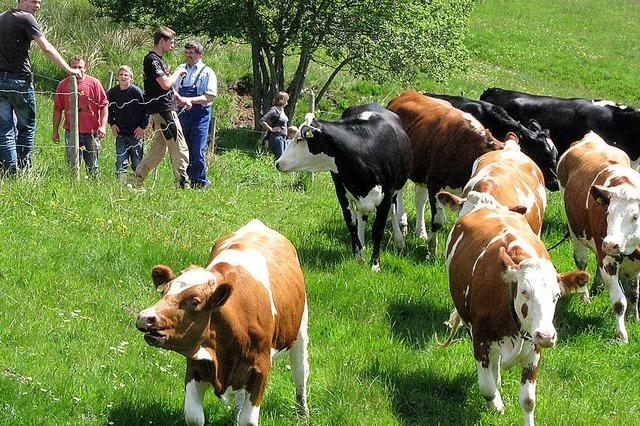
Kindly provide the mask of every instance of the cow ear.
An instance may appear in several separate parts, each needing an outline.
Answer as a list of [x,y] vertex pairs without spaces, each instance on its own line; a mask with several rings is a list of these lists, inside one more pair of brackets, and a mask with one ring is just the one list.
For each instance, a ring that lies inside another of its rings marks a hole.
[[515,143],[520,144],[520,139],[517,134],[516,134],[512,132],[508,132],[506,135],[505,139],[504,141],[506,142],[510,140],[514,141]]
[[166,284],[176,278],[176,276],[170,267],[162,264],[158,264],[153,267],[151,273],[152,280],[156,289]]
[[540,132],[542,131],[542,128],[538,121],[534,120],[536,119],[531,119],[527,124],[527,128],[533,131]]
[[224,305],[232,293],[232,286],[229,284],[220,284],[215,286],[215,288],[211,294],[209,298],[208,305],[212,308],[216,309]]
[[523,215],[527,213],[528,209],[526,206],[518,205],[516,206],[512,206],[508,207],[509,210],[513,212],[519,213],[519,214]]
[[558,274],[558,282],[560,286],[562,296],[563,295],[576,292],[584,293],[588,290],[587,285],[590,279],[590,274],[584,271],[576,271],[574,272],[570,272],[562,273]]
[[437,202],[444,206],[448,207],[457,212],[461,210],[462,205],[466,199],[457,196],[448,192],[444,191],[439,191],[436,195]]
[[605,206],[605,207],[609,205],[610,197],[611,196],[610,191],[606,187],[599,185],[591,185],[590,192],[595,201],[599,204]]
[[517,281],[517,277],[516,273],[519,267],[513,260],[505,248],[501,246],[499,250],[499,257],[503,267],[504,271],[502,275],[505,281],[512,283]]

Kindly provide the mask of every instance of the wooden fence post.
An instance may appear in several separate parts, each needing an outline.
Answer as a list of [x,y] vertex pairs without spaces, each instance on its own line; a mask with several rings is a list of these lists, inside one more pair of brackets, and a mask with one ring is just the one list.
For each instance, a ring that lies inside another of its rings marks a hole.
[[70,133],[71,143],[73,147],[73,156],[72,169],[78,182],[80,178],[79,155],[79,138],[78,115],[78,93],[77,78],[74,74],[71,78],[70,110]]
[[111,70],[109,73],[108,82],[107,90],[112,87],[113,82],[114,74]]

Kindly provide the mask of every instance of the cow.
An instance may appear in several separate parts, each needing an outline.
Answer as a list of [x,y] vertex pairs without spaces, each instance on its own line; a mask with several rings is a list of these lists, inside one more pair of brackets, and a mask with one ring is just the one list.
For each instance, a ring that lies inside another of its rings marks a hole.
[[634,316],[638,319],[637,301],[638,295],[638,275],[640,271],[640,253],[638,245],[640,241],[640,174],[630,167],[629,157],[621,150],[607,144],[600,136],[590,131],[584,138],[574,144],[561,156],[558,166],[558,175],[569,227],[575,262],[579,269],[586,269],[589,249],[595,254],[598,275],[607,288],[616,318],[616,337],[620,342],[628,343],[628,336],[624,322],[627,303],[622,284],[628,282],[635,288],[628,290]]
[[553,192],[558,190],[557,174],[556,176],[558,152],[553,142],[550,138],[548,130],[543,130],[538,122],[530,119],[526,127],[508,115],[502,107],[484,101],[471,99],[461,96],[425,93],[428,96],[448,101],[454,107],[471,114],[498,139],[504,140],[509,132],[516,134],[519,139],[522,152],[531,158],[542,171],[546,188]]
[[640,110],[618,104],[612,101],[575,98],[569,99],[536,95],[496,88],[489,88],[483,92],[480,99],[503,107],[511,117],[524,123],[533,118],[544,128],[548,129],[560,156],[568,149],[572,143],[581,139],[590,131],[595,132],[608,143],[625,151],[632,161],[633,167],[637,169],[640,159]]
[[[412,164],[412,153],[409,141],[397,115],[379,106],[364,106],[353,107],[337,122],[317,120],[312,112],[307,115],[298,132],[275,165],[280,172],[303,171],[331,171],[336,193],[351,239],[352,252],[359,260],[363,260],[364,228],[368,216],[375,212],[375,219],[372,230],[373,250],[371,260],[372,271],[380,271],[380,247],[386,221],[393,203],[394,217],[398,215],[398,195],[408,179]],[[404,237],[398,220],[392,220],[395,246],[404,249]]]
[[295,248],[285,237],[255,219],[233,233],[216,240],[206,267],[191,266],[177,276],[167,265],[155,265],[152,270],[152,279],[155,286],[164,290],[161,300],[138,314],[136,325],[149,345],[177,352],[187,357],[185,381],[185,420],[188,425],[204,425],[203,399],[207,388],[212,386],[216,396],[227,403],[234,393],[237,405],[237,425],[257,425],[260,407],[272,361],[288,353],[291,367],[291,373],[296,389],[296,408],[299,415],[308,417],[307,396],[307,380],[309,372],[307,349],[308,341],[308,311],[304,280]]
[[[504,149],[485,153],[477,159],[473,166],[472,175],[463,190],[463,197],[472,191],[490,193],[500,204],[508,206],[522,206],[524,215],[533,232],[540,237],[547,200],[544,184],[544,178],[540,169],[528,156],[521,152],[519,145],[513,140],[507,139]],[[442,205],[451,205],[452,203],[442,199],[440,192],[437,197],[437,202]],[[460,206],[463,204],[459,202],[453,205]]]
[[498,203],[491,194],[471,191],[463,201],[462,215],[451,230],[446,245],[446,260],[451,294],[455,307],[447,324],[451,327],[448,338],[439,346],[448,346],[460,325],[464,324],[470,331],[480,391],[489,408],[503,414],[505,408],[499,391],[501,367],[506,370],[518,364],[522,367],[519,398],[525,425],[534,425],[535,390],[542,349],[553,347],[559,338],[553,323],[556,304],[560,296],[572,292],[583,290],[589,279],[589,273],[580,271],[558,274],[542,241],[535,235],[522,215]]
[[[413,152],[413,165],[410,178],[416,185],[416,236],[427,238],[431,251],[435,253],[437,246],[437,232],[446,221],[442,208],[436,204],[436,193],[445,188],[462,189],[470,177],[473,163],[482,153],[504,148],[504,143],[496,139],[471,115],[455,108],[445,101],[428,97],[409,89],[390,101],[387,108],[399,115],[403,127],[410,139]],[[424,207],[428,196],[430,205],[431,217],[431,234],[427,235],[424,218]]]

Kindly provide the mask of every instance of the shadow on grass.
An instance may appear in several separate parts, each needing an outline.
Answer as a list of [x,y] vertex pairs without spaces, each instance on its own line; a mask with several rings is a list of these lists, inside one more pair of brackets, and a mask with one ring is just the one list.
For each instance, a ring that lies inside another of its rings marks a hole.
[[224,128],[217,131],[217,136],[216,151],[223,151],[238,150],[244,152],[253,158],[257,158],[260,154],[260,150],[261,142],[260,135],[250,128]]
[[434,339],[434,334],[437,330],[439,336],[444,336],[449,332],[443,322],[449,319],[450,312],[448,309],[437,307],[425,300],[418,303],[400,303],[396,302],[389,304],[388,313],[391,323],[391,331],[396,339],[404,343],[411,348],[418,349],[423,347]]
[[475,398],[471,394],[477,383],[475,374],[460,374],[452,380],[440,377],[428,371],[415,373],[400,373],[396,371],[386,371],[378,366],[374,366],[365,374],[374,378],[381,378],[391,387],[392,408],[401,424],[412,425],[426,425],[430,424],[447,425],[459,425],[476,424],[480,417],[483,406],[481,402],[473,403],[467,403],[468,398]]
[[572,303],[584,303],[580,299],[580,295],[571,295],[577,300],[571,301],[565,297],[560,300],[556,308],[555,320],[554,321],[560,337],[575,337],[584,334],[602,334],[602,338],[608,337],[604,326],[604,319],[601,315],[591,314],[583,312],[578,312],[570,307]]
[[[131,405],[123,403],[114,407],[109,414],[109,423],[114,425],[147,426],[151,424],[156,425],[184,425],[184,414],[182,410],[174,411],[158,403],[154,403],[145,405]],[[206,424],[220,426],[233,424],[234,420],[233,415],[229,415],[220,417],[214,419],[206,418]],[[205,418],[206,416],[206,405],[205,407]]]

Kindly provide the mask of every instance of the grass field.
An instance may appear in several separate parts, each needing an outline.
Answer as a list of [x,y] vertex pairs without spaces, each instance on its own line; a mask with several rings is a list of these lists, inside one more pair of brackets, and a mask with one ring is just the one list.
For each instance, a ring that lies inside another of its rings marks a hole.
[[[183,356],[147,346],[134,325],[136,313],[158,300],[150,279],[151,266],[163,262],[176,270],[205,262],[214,240],[257,217],[289,238],[297,248],[306,279],[310,310],[310,424],[319,425],[508,425],[522,423],[517,397],[520,374],[516,369],[503,374],[504,417],[486,411],[480,394],[469,339],[463,334],[447,350],[436,347],[434,333],[443,334],[452,304],[442,255],[427,260],[424,242],[410,235],[404,253],[393,248],[390,226],[386,229],[379,275],[351,258],[348,237],[328,174],[317,173],[306,191],[299,189],[295,176],[278,174],[270,157],[255,147],[257,136],[248,130],[221,128],[219,149],[210,166],[211,189],[204,191],[173,189],[169,164],[162,163],[155,184],[150,176],[147,193],[132,193],[115,183],[113,138],[103,141],[100,163],[103,173],[96,181],[73,181],[64,162],[64,150],[50,142],[50,99],[42,95],[38,100],[38,133],[34,172],[15,180],[0,180],[0,384],[0,425],[114,424],[118,425],[183,424]],[[417,88],[476,96],[489,85],[555,95],[607,98],[639,105],[640,93],[634,76],[640,67],[640,10],[637,2],[561,1],[486,0],[479,3],[472,17],[469,45],[474,54],[468,70],[442,83],[417,81]],[[636,424],[640,409],[640,326],[628,321],[630,345],[622,346],[614,342],[614,319],[606,291],[585,306],[578,297],[563,298],[557,307],[556,324],[560,338],[556,348],[544,351],[538,382],[536,416],[539,424],[603,425]],[[285,362],[279,362],[271,374],[260,418],[263,425],[289,425],[298,423],[293,413],[294,391]],[[343,76],[331,93],[337,104],[386,99],[402,90],[398,85],[379,85]],[[551,195],[543,238],[549,246],[561,239],[566,222],[558,194]],[[210,393],[204,400],[209,424],[231,424],[234,414]],[[550,252],[559,271],[574,270],[568,242]],[[235,54],[220,50],[214,60],[232,61]],[[247,64],[224,63],[231,75]],[[323,70],[313,69],[311,79],[320,79]],[[408,190],[404,203],[410,208],[413,197]]]

